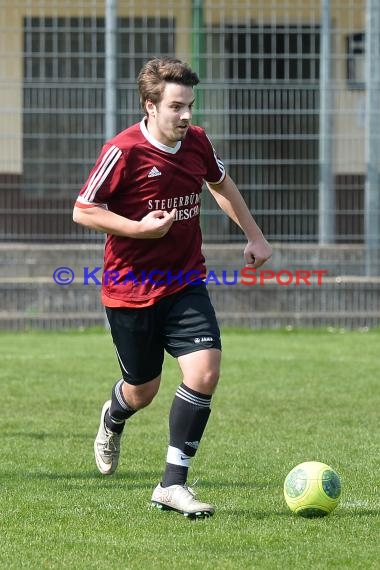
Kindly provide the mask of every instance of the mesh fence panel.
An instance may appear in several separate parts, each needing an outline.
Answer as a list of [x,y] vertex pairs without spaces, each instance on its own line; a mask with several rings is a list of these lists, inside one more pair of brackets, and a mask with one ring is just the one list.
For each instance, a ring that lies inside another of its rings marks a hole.
[[[141,119],[135,79],[143,63],[151,57],[173,54],[190,62],[201,76],[193,122],[204,126],[266,236],[282,254],[273,257],[272,268],[295,267],[314,259],[317,267],[323,267],[323,254],[314,255],[315,248],[328,253],[330,276],[351,275],[366,277],[368,266],[364,261],[368,238],[368,220],[379,219],[376,198],[376,176],[379,181],[380,158],[370,166],[375,182],[368,190],[368,140],[372,146],[372,156],[380,155],[379,134],[368,135],[370,126],[380,125],[379,105],[368,120],[368,92],[365,75],[370,53],[380,63],[376,41],[366,52],[366,35],[369,29],[368,15],[376,24],[380,8],[376,0],[274,0],[268,1],[228,0],[130,0],[116,3],[116,125],[118,131]],[[106,137],[106,2],[94,0],[2,0],[0,7],[0,106],[2,117],[0,128],[0,237],[3,243],[0,261],[6,279],[50,278],[55,266],[68,264],[72,246],[83,244],[98,246],[87,250],[85,264],[100,264],[103,236],[72,223],[72,205]],[[243,244],[242,232],[224,216],[208,193],[203,192],[202,225],[205,244],[220,245],[219,253],[229,244]],[[375,245],[371,250],[372,275],[378,276],[378,226],[371,224]],[[38,248],[56,252],[57,245],[68,245],[66,250],[59,249],[49,267],[41,263]],[[326,192],[321,183],[326,172],[330,175],[327,191],[329,207],[322,207]],[[320,231],[327,219],[330,230],[327,241]],[[375,100],[380,87],[376,76],[371,91]],[[15,251],[15,244],[21,246],[9,264],[9,251]],[[214,253],[210,263],[218,265],[221,254]],[[329,6],[328,30],[322,13]],[[355,262],[347,258],[347,250],[353,253]]]

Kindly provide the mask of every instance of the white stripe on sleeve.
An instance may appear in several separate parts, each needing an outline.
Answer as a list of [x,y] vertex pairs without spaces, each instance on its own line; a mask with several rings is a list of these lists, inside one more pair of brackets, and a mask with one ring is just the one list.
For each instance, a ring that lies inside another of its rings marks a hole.
[[83,197],[88,203],[92,203],[94,199],[97,192],[100,188],[106,178],[119,159],[123,152],[116,146],[111,146],[104,155],[100,164],[91,177],[84,193]]

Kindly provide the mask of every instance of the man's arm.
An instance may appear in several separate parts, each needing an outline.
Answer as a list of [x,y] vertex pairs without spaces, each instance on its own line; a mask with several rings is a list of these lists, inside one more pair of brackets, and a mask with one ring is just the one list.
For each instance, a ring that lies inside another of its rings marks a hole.
[[245,202],[237,187],[230,177],[227,174],[223,181],[219,184],[214,184],[206,183],[209,189],[219,206],[244,232],[248,241],[244,251],[245,262],[255,268],[257,268],[264,264],[272,255],[272,248],[266,240],[251,214],[248,207]]
[[75,206],[73,213],[73,221],[86,227],[112,235],[140,239],[154,239],[163,237],[169,230],[175,218],[176,212],[174,208],[170,213],[159,210],[150,212],[139,221],[132,220],[128,218],[121,216],[100,206],[93,206],[86,208]]

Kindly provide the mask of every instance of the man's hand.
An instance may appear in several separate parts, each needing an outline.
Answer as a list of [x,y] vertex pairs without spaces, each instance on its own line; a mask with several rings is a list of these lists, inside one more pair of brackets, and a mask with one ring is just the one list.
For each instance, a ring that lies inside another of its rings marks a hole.
[[177,210],[174,208],[170,213],[166,211],[158,210],[153,211],[144,216],[138,224],[136,234],[134,237],[138,239],[156,239],[165,236],[174,222]]
[[264,264],[272,255],[272,249],[271,247],[264,237],[263,237],[253,241],[249,241],[244,250],[244,257],[246,265],[254,268],[258,268]]

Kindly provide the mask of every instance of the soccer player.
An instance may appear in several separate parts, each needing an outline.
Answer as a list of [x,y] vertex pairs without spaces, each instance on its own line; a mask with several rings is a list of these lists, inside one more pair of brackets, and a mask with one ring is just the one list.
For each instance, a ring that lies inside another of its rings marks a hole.
[[244,255],[246,264],[258,269],[271,255],[271,249],[203,129],[190,124],[195,97],[193,87],[199,83],[198,75],[186,64],[174,58],[154,58],[146,63],[138,77],[140,100],[145,116],[141,121],[118,134],[104,145],[96,162],[76,201],[73,217],[75,222],[107,234],[102,282],[102,296],[122,376],[112,388],[111,397],[103,406],[94,448],[97,467],[104,476],[116,471],[119,459],[121,437],[125,424],[134,413],[151,403],[159,389],[165,351],[177,359],[183,379],[174,396],[169,416],[169,442],[164,473],[152,496],[152,504],[160,508],[173,510],[193,518],[211,516],[215,507],[195,498],[195,493],[186,484],[190,463],[200,444],[210,413],[211,400],[219,378],[221,351],[220,333],[215,313],[203,280],[206,276],[205,260],[201,252],[200,197],[204,182],[224,212],[241,227],[247,239]]

